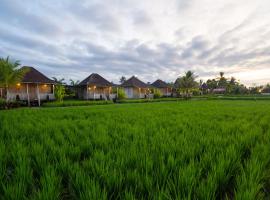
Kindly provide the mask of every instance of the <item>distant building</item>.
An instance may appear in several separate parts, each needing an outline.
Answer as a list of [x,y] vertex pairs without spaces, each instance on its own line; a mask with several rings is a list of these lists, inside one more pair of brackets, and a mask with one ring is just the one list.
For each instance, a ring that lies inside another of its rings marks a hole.
[[127,80],[119,86],[123,88],[128,99],[129,98],[145,98],[149,97],[150,91],[150,86],[140,80],[134,76],[131,77],[131,78]]
[[225,94],[226,93],[226,89],[224,88],[215,88],[217,89],[213,89],[212,92],[212,93],[217,94]]
[[151,84],[153,87],[159,90],[160,90],[160,91],[162,95],[162,96],[167,97],[171,96],[172,94],[172,87],[168,86],[170,85],[165,82],[159,79],[157,80]]
[[40,102],[46,100],[55,100],[54,91],[55,82],[47,77],[43,74],[34,68],[25,66],[23,68],[29,69],[23,78],[22,81],[13,86],[9,87],[7,91],[1,90],[1,96],[4,97],[4,93],[5,93],[5,97],[10,101],[18,100],[23,101],[27,101],[30,106],[30,102],[36,101],[40,106]]
[[98,74],[97,73],[93,73],[85,79],[82,82],[81,81],[77,87],[78,97],[80,99],[90,100],[94,100],[101,99],[106,100],[114,98],[114,96],[112,93],[112,83],[111,83],[107,80]]

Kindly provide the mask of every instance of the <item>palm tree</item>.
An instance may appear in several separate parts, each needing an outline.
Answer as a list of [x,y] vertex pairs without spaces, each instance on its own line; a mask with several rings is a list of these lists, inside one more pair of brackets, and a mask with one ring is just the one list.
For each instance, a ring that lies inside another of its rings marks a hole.
[[126,80],[127,79],[123,76],[122,76],[119,81],[121,84],[125,82]]
[[78,85],[80,82],[79,80],[76,81],[72,79],[70,79],[70,82],[71,86],[75,86],[74,87]]
[[62,85],[67,84],[63,81],[66,79],[63,78],[59,79],[55,77],[52,77],[53,80],[58,84]]
[[218,86],[222,88],[226,88],[227,84],[227,78],[224,77],[224,74],[226,73],[223,72],[218,73],[220,74],[220,77],[218,79]]
[[7,102],[9,100],[8,95],[9,91],[9,87],[16,84],[17,83],[21,82],[22,79],[25,74],[28,70],[27,68],[19,68],[20,66],[20,62],[18,61],[13,61],[9,59],[9,57],[5,58],[0,58],[0,86],[4,87],[6,92],[6,98]]
[[190,93],[193,89],[198,88],[198,83],[194,80],[197,78],[194,73],[195,72],[189,71],[187,71],[184,76],[183,76],[179,78],[178,79],[178,83],[180,91],[182,91],[187,99],[188,96],[189,98]]

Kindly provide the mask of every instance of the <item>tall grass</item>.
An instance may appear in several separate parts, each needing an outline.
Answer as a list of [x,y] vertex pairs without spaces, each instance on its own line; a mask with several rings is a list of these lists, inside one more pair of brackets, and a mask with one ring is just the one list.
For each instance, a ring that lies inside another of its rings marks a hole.
[[270,140],[270,104],[266,101],[229,101],[188,101],[145,104],[119,104],[102,106],[61,108],[49,109],[24,109],[4,111],[0,112],[0,189],[0,199],[262,199],[269,198]]

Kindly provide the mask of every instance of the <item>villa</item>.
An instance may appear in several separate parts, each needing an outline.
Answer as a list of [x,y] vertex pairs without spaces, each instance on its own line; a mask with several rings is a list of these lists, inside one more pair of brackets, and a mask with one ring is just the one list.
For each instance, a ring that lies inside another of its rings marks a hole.
[[34,68],[33,67],[23,66],[25,67],[22,67],[27,69],[27,71],[23,78],[21,82],[16,84],[16,85],[9,87],[7,91],[2,90],[1,88],[1,95],[4,96],[4,93],[5,94],[8,101],[20,100],[21,101],[27,101],[29,106],[31,102],[38,102],[38,105],[40,105],[41,101],[45,101],[53,100],[55,99],[54,92],[54,88],[55,84],[53,80],[50,79],[40,72]]
[[161,92],[162,96],[167,97],[168,97],[172,95],[172,87],[168,86],[170,85],[165,82],[159,79],[157,80],[151,84],[154,88],[159,90]]
[[151,87],[134,76],[131,77],[131,78],[127,80],[119,86],[123,88],[128,99],[129,98],[146,98],[151,96],[149,87]]
[[79,84],[77,90],[79,99],[92,100],[96,100],[98,99],[103,100],[101,99],[106,100],[114,98],[114,96],[116,95],[112,94],[112,88],[113,84],[98,74],[97,73],[93,73],[81,82]]

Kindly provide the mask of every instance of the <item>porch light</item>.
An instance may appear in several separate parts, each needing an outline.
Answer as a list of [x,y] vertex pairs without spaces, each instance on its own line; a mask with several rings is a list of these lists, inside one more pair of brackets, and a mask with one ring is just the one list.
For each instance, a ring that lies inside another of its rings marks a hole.
[[88,90],[91,90],[91,87],[88,87]]
[[96,89],[96,86],[94,86],[94,89]]
[[47,87],[47,84],[44,84],[44,87]]
[[15,84],[19,87],[22,85],[19,83]]

